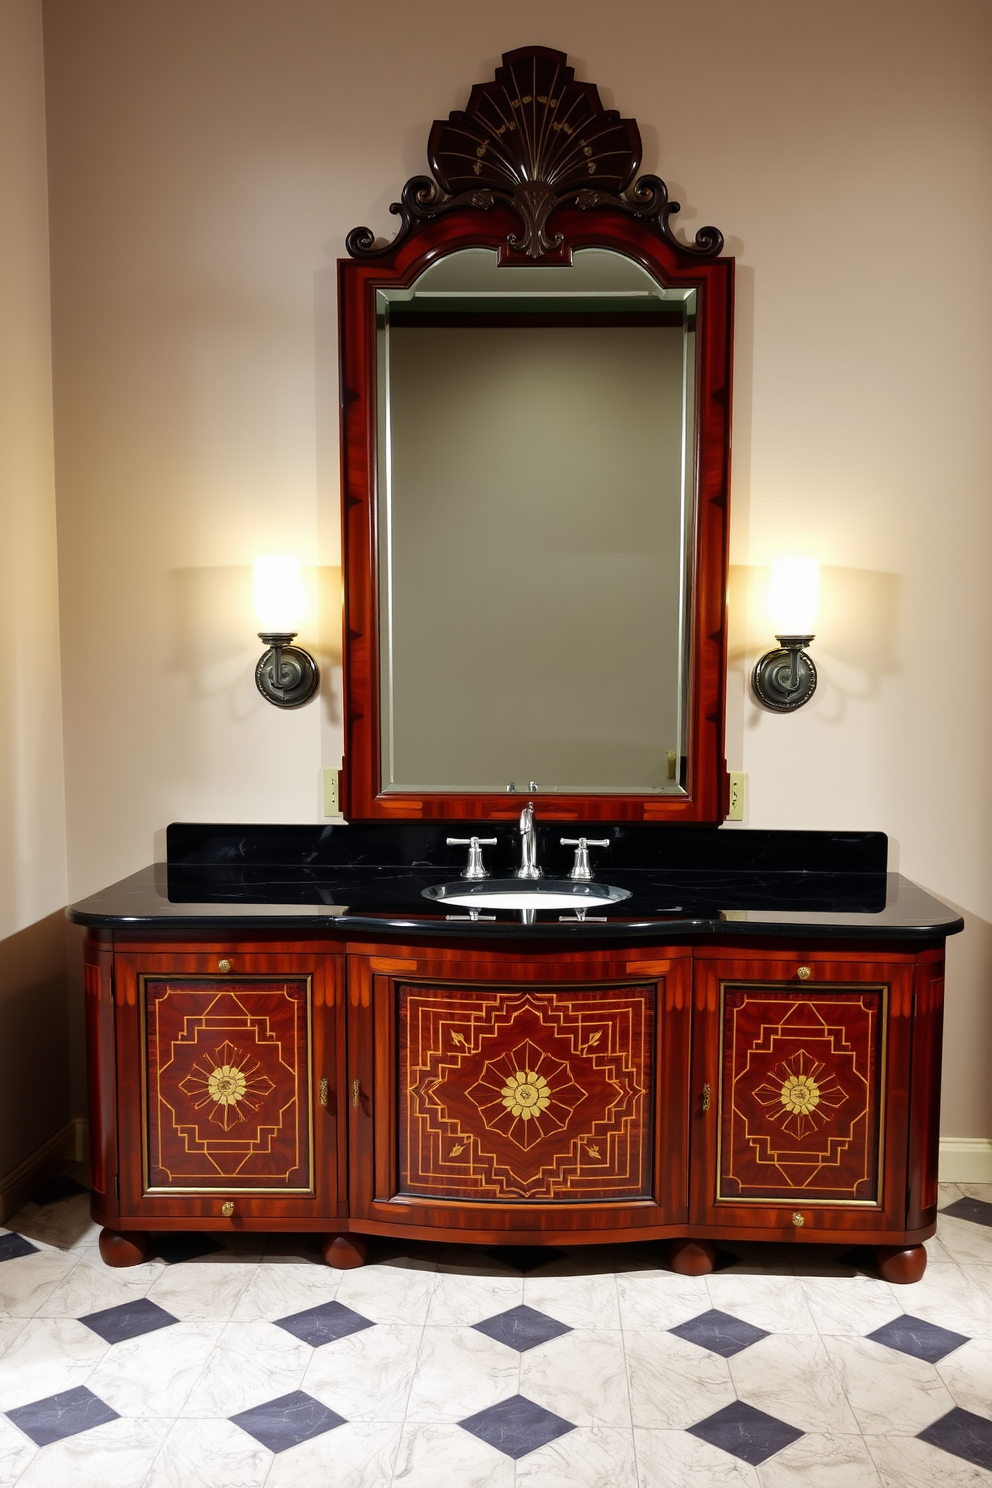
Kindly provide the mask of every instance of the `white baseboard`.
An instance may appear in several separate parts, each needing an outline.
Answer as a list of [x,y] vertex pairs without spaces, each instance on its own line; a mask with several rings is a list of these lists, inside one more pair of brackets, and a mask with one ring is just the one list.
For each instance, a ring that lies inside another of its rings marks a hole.
[[941,1138],[939,1145],[939,1159],[938,1174],[940,1182],[992,1183],[992,1140],[983,1138]]
[[68,1122],[12,1170],[0,1177],[0,1224],[4,1222],[27,1202],[33,1192],[47,1179],[59,1173],[68,1162],[81,1161],[85,1153],[88,1122],[81,1118],[75,1118]]

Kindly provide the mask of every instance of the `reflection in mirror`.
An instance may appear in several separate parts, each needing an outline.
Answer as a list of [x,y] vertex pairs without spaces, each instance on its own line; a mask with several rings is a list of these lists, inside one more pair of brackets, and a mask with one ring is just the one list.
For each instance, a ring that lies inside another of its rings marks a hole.
[[410,287],[377,291],[379,631],[382,791],[540,791],[685,794],[688,566],[693,524],[695,290],[666,288],[636,263],[609,249],[579,249],[571,266],[500,266],[495,251],[477,247],[452,254],[426,269]]

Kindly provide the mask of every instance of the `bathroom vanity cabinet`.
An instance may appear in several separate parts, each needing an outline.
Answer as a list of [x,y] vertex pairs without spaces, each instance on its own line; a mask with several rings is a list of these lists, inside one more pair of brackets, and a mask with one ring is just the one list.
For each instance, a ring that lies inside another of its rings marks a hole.
[[676,934],[630,945],[584,926],[587,944],[568,940],[486,939],[419,929],[405,939],[357,937],[332,926],[322,933],[125,925],[86,932],[86,981],[94,1215],[104,1226],[100,1251],[110,1265],[136,1264],[147,1252],[149,1230],[319,1231],[331,1265],[360,1265],[368,1234],[480,1243],[578,1243],[658,1239],[676,1270],[708,1271],[718,1242],[744,1238],[873,1245],[886,1277],[912,1281],[926,1265],[921,1242],[934,1231],[943,953],[940,935],[890,940],[784,935]]

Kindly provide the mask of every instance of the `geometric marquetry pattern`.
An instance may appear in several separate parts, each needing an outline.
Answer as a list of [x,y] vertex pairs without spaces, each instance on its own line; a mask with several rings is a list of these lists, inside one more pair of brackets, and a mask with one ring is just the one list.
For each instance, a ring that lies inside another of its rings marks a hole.
[[147,1119],[148,1187],[153,1190],[308,1191],[312,1188],[310,1125],[309,978],[273,979],[240,982],[144,977],[148,1104]]
[[726,987],[724,993],[719,1198],[793,1199],[872,1203],[878,1201],[881,1046],[886,989],[835,991],[819,996],[782,989]]
[[648,1197],[651,1190],[651,1072],[653,1056],[655,988],[643,987],[587,991],[445,988],[399,987],[400,1104],[399,1192],[451,1198],[539,1201]]

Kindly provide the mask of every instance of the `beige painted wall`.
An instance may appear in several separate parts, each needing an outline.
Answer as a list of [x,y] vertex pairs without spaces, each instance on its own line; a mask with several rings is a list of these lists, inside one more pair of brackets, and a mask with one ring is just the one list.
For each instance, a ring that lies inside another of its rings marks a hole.
[[[828,568],[816,653],[823,680],[813,705],[792,719],[760,714],[745,697],[745,675],[769,633],[736,604],[728,757],[750,774],[750,825],[886,829],[897,866],[968,911],[970,928],[950,958],[945,1132],[992,1137],[992,1087],[984,1077],[990,1043],[989,690],[970,642],[987,634],[990,587],[983,574],[992,526],[985,405],[988,345],[989,7],[981,0],[717,0],[689,7],[666,0],[508,0],[486,9],[457,0],[374,0],[355,6],[312,0],[48,0],[46,11],[70,894],[77,896],[143,865],[169,819],[311,820],[317,768],[341,753],[334,678],[318,707],[281,715],[255,697],[246,565],[257,551],[295,547],[325,571],[338,561],[333,263],[354,224],[393,231],[387,208],[408,176],[422,170],[429,121],[465,101],[470,83],[490,75],[501,51],[534,41],[559,47],[644,131],[646,168],[667,178],[688,229],[718,223],[739,263],[733,538],[735,590],[757,608],[766,564],[793,550],[819,555]],[[337,643],[333,613],[305,629],[326,655]],[[94,680],[113,658],[113,682]]]
[[40,0],[4,0],[0,8],[0,527],[1,536],[0,627],[5,655],[0,710],[0,1181],[67,1121],[70,1113],[67,1067],[66,968],[66,867],[53,457],[44,93]]

